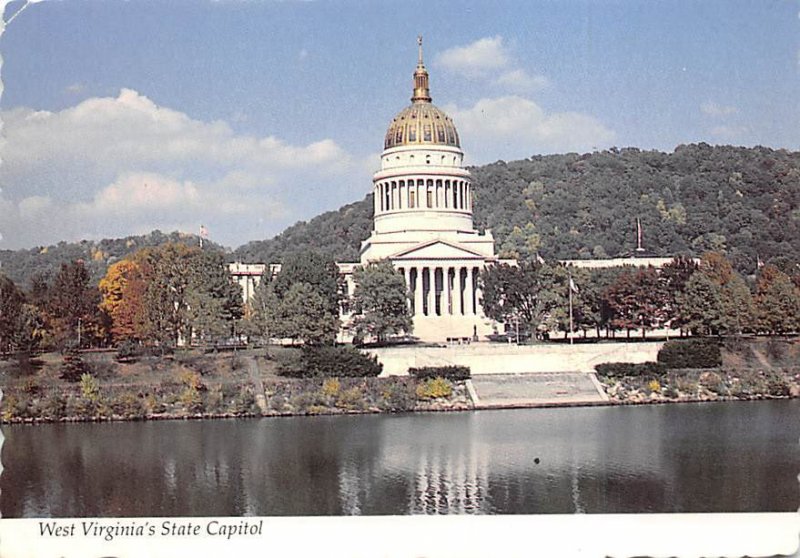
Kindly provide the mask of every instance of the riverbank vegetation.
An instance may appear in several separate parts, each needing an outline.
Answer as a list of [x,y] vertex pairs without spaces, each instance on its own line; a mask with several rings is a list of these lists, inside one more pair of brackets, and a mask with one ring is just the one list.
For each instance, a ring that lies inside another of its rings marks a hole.
[[[338,367],[330,365],[328,350],[313,357],[317,363],[316,374],[287,374],[287,363],[294,363],[309,355],[308,349],[271,346],[268,350],[209,353],[197,350],[178,351],[168,356],[155,355],[121,359],[112,351],[74,352],[66,354],[48,353],[32,358],[12,358],[0,361],[0,378],[4,395],[0,408],[0,419],[5,422],[104,420],[263,416],[390,412],[422,410],[467,409],[471,404],[463,381],[452,381],[441,377],[431,378],[398,377],[376,378],[375,358],[359,354],[350,361],[338,359],[341,351],[335,350]],[[360,367],[354,371],[348,367],[358,361]],[[341,349],[346,352],[358,353],[352,349]]]
[[728,339],[719,351],[719,344],[680,341],[668,343],[660,352],[658,362],[636,364],[620,363],[607,363],[596,366],[598,378],[612,403],[637,403],[679,401],[707,401],[730,399],[744,400],[795,397],[800,397],[800,342],[781,339],[739,339]]

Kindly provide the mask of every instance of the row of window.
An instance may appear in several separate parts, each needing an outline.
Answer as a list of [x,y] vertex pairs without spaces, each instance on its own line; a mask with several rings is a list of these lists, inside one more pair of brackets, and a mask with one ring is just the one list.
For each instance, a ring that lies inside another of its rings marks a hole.
[[412,179],[410,180],[388,181],[376,184],[375,196],[376,200],[376,210],[382,212],[405,209],[423,208],[440,208],[466,210],[471,211],[472,202],[471,195],[471,186],[468,181],[434,180]]

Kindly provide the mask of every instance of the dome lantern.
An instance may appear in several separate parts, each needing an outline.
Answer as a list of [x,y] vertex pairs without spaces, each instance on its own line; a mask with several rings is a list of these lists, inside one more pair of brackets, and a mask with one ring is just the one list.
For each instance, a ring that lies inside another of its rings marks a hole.
[[418,63],[413,78],[414,87],[411,101],[415,103],[425,102],[430,103],[432,100],[429,89],[429,76],[423,61],[422,40],[422,36],[417,36],[418,50]]

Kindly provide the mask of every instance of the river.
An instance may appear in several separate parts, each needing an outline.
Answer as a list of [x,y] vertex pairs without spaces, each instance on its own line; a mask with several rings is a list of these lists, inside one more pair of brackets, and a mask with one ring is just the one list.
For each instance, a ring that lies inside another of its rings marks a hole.
[[471,412],[256,419],[24,425],[4,426],[0,486],[0,511],[3,517],[305,515],[483,513],[487,514],[796,511],[800,502],[797,477],[800,470],[800,400],[640,406],[537,409]]

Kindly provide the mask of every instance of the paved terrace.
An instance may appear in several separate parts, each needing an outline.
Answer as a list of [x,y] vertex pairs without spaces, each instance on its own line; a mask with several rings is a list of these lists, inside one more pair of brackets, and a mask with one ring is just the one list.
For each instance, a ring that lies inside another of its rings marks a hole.
[[481,375],[472,378],[473,393],[473,401],[477,394],[476,408],[586,404],[600,403],[608,400],[593,374],[556,372],[555,373],[519,374],[503,374]]

